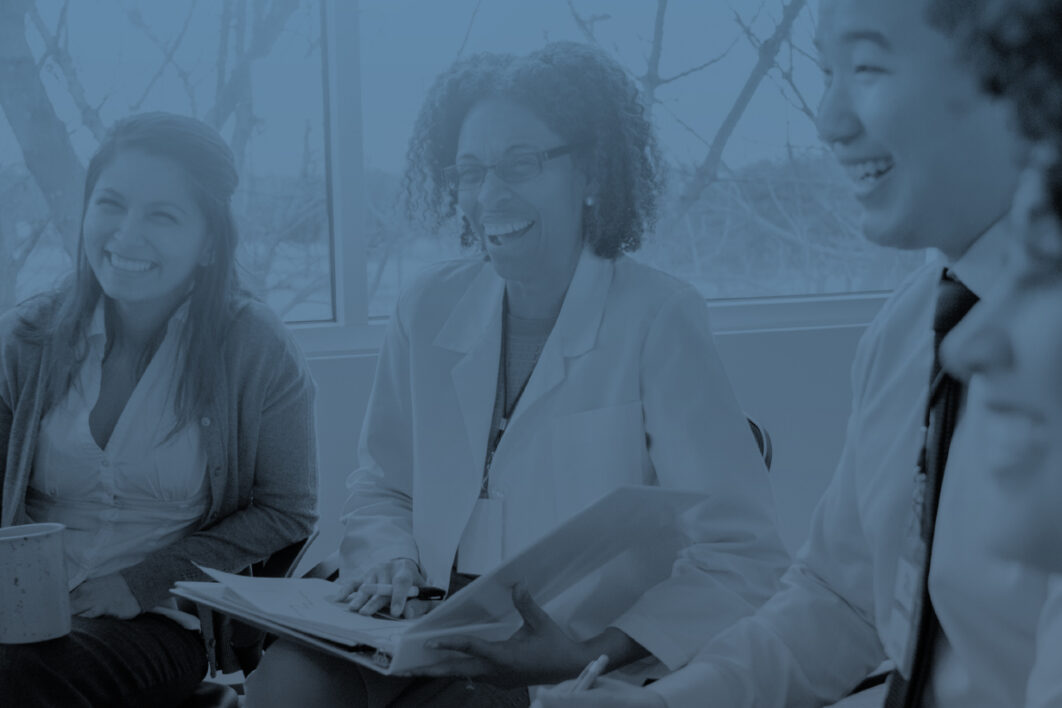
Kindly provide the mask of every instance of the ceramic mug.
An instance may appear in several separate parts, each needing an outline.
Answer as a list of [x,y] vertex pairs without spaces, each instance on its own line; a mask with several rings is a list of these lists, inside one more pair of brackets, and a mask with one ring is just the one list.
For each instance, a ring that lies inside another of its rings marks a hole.
[[0,644],[21,644],[43,641],[67,635],[71,629],[71,618],[62,537],[63,525],[56,523],[37,523],[0,528]]

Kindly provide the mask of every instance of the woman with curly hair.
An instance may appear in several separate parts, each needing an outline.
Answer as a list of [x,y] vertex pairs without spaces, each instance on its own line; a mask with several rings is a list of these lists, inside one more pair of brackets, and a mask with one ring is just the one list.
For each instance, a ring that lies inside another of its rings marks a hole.
[[709,499],[693,516],[687,548],[663,548],[651,564],[613,563],[543,610],[518,586],[512,597],[525,625],[511,640],[491,643],[455,637],[436,643],[454,656],[409,679],[387,678],[287,645],[272,649],[248,685],[249,705],[456,706],[528,704],[528,686],[570,679],[600,654],[637,683],[684,663],[703,638],[748,614],[771,594],[788,559],[775,530],[767,473],[713,345],[704,299],[694,288],[628,258],[653,223],[660,187],[657,148],[636,86],[617,64],[595,49],[574,43],[552,43],[525,57],[484,53],[461,60],[436,79],[419,114],[409,149],[405,184],[410,212],[440,226],[459,215],[463,240],[477,255],[434,267],[401,297],[385,338],[361,439],[359,466],[348,482],[340,592],[359,613],[414,617],[430,608],[406,596],[411,587],[439,586],[453,591],[528,545],[619,484],[653,485],[708,493]]
[[0,525],[61,522],[72,623],[70,635],[44,642],[0,646],[0,694],[4,705],[24,707],[180,706],[201,680],[208,664],[197,616],[180,611],[169,591],[176,581],[206,578],[195,564],[231,571],[241,570],[310,535],[316,520],[316,453],[313,406],[315,389],[304,358],[276,315],[241,289],[235,263],[237,232],[230,204],[238,179],[232,152],[215,129],[195,119],[167,113],[143,113],[116,122],[88,164],[75,272],[61,288],[31,299],[0,318]]

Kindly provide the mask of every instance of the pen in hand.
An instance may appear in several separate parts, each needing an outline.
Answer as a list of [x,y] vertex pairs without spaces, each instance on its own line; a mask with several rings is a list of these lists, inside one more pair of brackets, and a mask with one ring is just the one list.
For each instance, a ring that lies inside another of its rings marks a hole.
[[570,692],[574,693],[590,689],[596,679],[601,675],[608,663],[608,656],[603,654],[587,665],[572,686]]

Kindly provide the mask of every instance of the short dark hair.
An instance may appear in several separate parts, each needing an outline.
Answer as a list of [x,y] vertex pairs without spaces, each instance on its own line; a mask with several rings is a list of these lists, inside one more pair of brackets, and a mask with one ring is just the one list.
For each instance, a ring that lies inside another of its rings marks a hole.
[[[972,62],[987,92],[1012,101],[1022,131],[1029,140],[1046,142],[1058,147],[1062,144],[1062,0],[931,0],[929,17],[938,27],[956,36],[967,59]],[[1057,163],[1048,169],[1047,181],[1053,210],[1062,219],[1062,165]]]
[[[526,56],[483,52],[459,60],[436,78],[419,112],[409,144],[403,190],[407,215],[437,228],[457,214],[457,190],[444,178],[444,168],[454,163],[460,129],[469,111],[477,102],[489,98],[507,98],[529,109],[567,144],[579,146],[572,158],[597,187],[593,205],[583,209],[583,237],[598,256],[610,258],[639,249],[644,233],[653,227],[662,183],[658,146],[637,85],[616,62],[592,46],[572,42],[553,42]],[[467,220],[463,220],[462,244],[477,244]]]

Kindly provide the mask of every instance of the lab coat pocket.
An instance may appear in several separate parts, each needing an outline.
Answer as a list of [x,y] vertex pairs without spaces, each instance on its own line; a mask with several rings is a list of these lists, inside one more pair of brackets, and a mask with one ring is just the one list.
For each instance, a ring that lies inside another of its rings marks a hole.
[[577,512],[618,485],[645,483],[645,471],[647,458],[642,407],[640,400],[629,403],[587,410],[554,419],[550,430],[550,462],[559,517],[565,518]]

